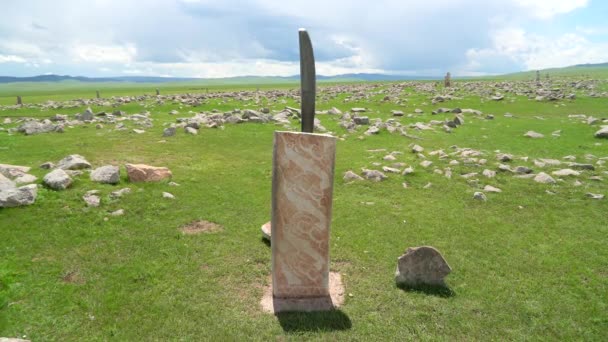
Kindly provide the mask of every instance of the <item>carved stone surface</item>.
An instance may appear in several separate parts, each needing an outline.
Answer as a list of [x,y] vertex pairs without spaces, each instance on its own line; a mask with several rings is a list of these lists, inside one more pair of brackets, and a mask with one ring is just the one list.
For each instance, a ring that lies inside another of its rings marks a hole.
[[273,295],[279,298],[299,298],[328,296],[329,268],[329,235],[331,219],[334,167],[336,138],[327,135],[293,132],[275,132],[273,160],[272,207],[271,230]]

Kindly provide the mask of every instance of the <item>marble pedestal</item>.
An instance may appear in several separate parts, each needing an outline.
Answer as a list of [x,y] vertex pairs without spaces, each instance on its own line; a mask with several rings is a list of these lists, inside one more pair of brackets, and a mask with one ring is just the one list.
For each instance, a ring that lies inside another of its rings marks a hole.
[[[334,167],[336,138],[326,135],[295,132],[275,132],[274,140],[272,194],[271,238],[272,258],[272,293],[274,299],[298,299],[294,303],[302,302],[302,311],[307,311],[308,306],[299,299],[316,299],[329,297],[329,236],[331,220]],[[298,305],[289,306],[289,311],[298,311]]]

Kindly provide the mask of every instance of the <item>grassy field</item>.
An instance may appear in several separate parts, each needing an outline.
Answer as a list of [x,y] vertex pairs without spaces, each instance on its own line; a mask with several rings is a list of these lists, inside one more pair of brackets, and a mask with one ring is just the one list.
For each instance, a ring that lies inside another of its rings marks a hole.
[[[270,274],[270,247],[262,240],[259,227],[270,218],[272,131],[285,129],[273,124],[226,124],[224,129],[202,129],[197,136],[183,134],[162,138],[163,127],[192,112],[269,107],[272,111],[298,105],[292,98],[267,102],[262,93],[278,86],[260,86],[259,104],[226,98],[210,100],[195,108],[167,101],[161,105],[152,100],[135,102],[116,108],[92,107],[95,111],[121,109],[131,115],[149,109],[155,125],[142,134],[116,130],[112,124],[96,130],[94,124],[67,128],[64,134],[53,133],[30,136],[0,132],[0,163],[32,166],[32,173],[42,179],[46,171],[37,167],[46,161],[56,162],[69,154],[81,154],[96,167],[106,164],[121,165],[121,183],[116,186],[95,184],[85,175],[76,178],[70,189],[58,192],[41,187],[35,205],[0,210],[0,336],[25,337],[34,341],[73,340],[420,340],[608,340],[608,200],[591,200],[584,195],[588,192],[608,194],[607,167],[599,165],[577,177],[584,185],[575,187],[573,177],[549,186],[501,172],[493,180],[480,176],[476,185],[459,175],[496,168],[495,150],[515,154],[511,166],[526,165],[538,172],[559,169],[534,167],[532,159],[576,156],[578,162],[587,162],[585,155],[608,158],[608,141],[592,137],[597,128],[568,118],[569,113],[607,118],[608,97],[591,98],[579,91],[577,99],[543,103],[510,93],[499,103],[464,90],[464,83],[457,83],[459,99],[433,105],[428,94],[411,85],[400,89],[401,106],[382,99],[392,84],[381,84],[366,90],[371,98],[346,102],[348,92],[317,103],[317,109],[366,107],[370,118],[390,119],[393,108],[412,114],[419,107],[425,114],[395,119],[404,125],[454,117],[450,114],[430,115],[438,107],[474,108],[484,112],[484,116],[465,115],[465,124],[452,132],[408,130],[417,140],[383,131],[378,135],[349,134],[339,126],[339,116],[318,115],[324,126],[344,139],[338,142],[330,250],[332,270],[342,273],[347,295],[344,307],[329,313],[292,313],[275,316],[263,313],[258,305]],[[408,246],[432,245],[440,250],[454,271],[446,279],[449,291],[401,290],[393,283],[397,258]],[[86,87],[32,85],[28,103],[93,97],[98,87],[104,96],[152,94],[155,86],[103,84]],[[360,181],[351,183],[341,180],[346,171],[392,164],[381,159],[391,151],[401,151],[396,160],[414,166],[416,172],[406,176],[392,174],[383,182]],[[454,165],[452,180],[433,172],[434,167],[444,170],[448,163],[427,153],[441,148],[449,154],[453,145],[483,151],[487,166]],[[143,163],[171,168],[177,188],[161,183],[128,183],[124,163]],[[0,117],[44,117],[82,112],[87,106],[72,109],[46,110],[24,108],[0,110]],[[179,228],[198,219],[221,224],[221,231],[197,235],[183,235]],[[97,208],[86,207],[81,197],[90,189],[102,190],[102,205]],[[421,160],[407,147],[413,142],[421,145],[434,165],[426,170],[418,165]],[[503,193],[489,193],[487,202],[473,200],[473,193],[487,183],[502,189]],[[175,85],[162,93],[206,92],[191,85]],[[0,87],[0,104],[14,104],[13,91]],[[128,186],[133,191],[120,199],[110,199],[109,192]],[[210,91],[256,90],[257,86],[210,87]],[[531,140],[522,135],[530,129],[545,134],[545,138]],[[163,199],[163,190],[175,194],[176,200]],[[116,209],[125,209],[125,216],[109,216]],[[320,86],[320,99],[331,88]],[[550,135],[555,130],[562,130],[560,138]],[[486,114],[494,114],[495,120],[483,119]],[[590,180],[591,176],[601,176],[603,181]],[[174,109],[181,113],[175,116],[167,114]],[[597,89],[607,89],[605,80]]]

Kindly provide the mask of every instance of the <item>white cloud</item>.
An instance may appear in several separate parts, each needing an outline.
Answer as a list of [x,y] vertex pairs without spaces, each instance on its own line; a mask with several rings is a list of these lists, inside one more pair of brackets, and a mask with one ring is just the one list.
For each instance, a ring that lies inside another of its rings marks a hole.
[[0,63],[7,63],[11,62],[16,63],[25,63],[28,61],[27,60],[21,57],[13,55],[1,55],[0,53]]
[[137,51],[135,47],[131,44],[121,46],[115,45],[107,45],[105,46],[90,44],[84,45],[76,45],[71,48],[71,52],[75,62],[113,63],[129,63],[134,61]]
[[514,63],[523,65],[528,70],[542,69],[588,63],[600,63],[608,61],[608,43],[594,43],[578,33],[569,33],[554,37],[544,36],[528,33],[520,28],[506,28],[493,33],[492,47],[478,49],[474,48],[467,51],[468,65],[463,69],[474,70],[487,66],[492,61],[500,63]]
[[548,19],[560,14],[568,13],[580,8],[586,7],[590,0],[515,0],[515,3],[520,6],[534,16],[543,19]]

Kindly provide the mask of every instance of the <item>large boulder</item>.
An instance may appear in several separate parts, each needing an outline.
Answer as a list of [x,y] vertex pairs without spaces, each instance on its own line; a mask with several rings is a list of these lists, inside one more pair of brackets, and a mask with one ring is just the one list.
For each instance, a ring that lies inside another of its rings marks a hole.
[[106,165],[95,169],[91,172],[90,177],[91,181],[107,184],[115,184],[119,183],[120,177],[120,172],[119,167],[111,165]]
[[424,246],[420,247],[409,247],[404,254],[398,258],[398,263],[395,275],[396,282],[400,285],[410,286],[431,285],[440,286],[444,285],[444,277],[448,275],[451,271],[450,267],[438,250],[430,246]]
[[534,181],[545,184],[554,184],[557,182],[551,176],[543,172],[541,172],[534,177]]
[[18,131],[26,134],[27,135],[32,135],[51,132],[57,130],[58,126],[52,124],[47,122],[30,121],[25,123],[18,127]]
[[14,165],[6,164],[0,164],[0,174],[1,174],[7,177],[12,178],[18,177],[30,171],[30,167]]
[[0,191],[11,190],[9,189],[14,189],[16,186],[15,182],[6,177],[1,173],[0,174]]
[[172,173],[168,168],[164,167],[159,167],[151,166],[143,164],[125,164],[129,181],[134,182],[141,182],[160,181],[164,179],[172,178]]
[[18,188],[4,189],[6,190],[0,189],[0,207],[13,207],[26,205],[30,205],[34,203],[37,195],[37,185],[33,184],[29,185],[23,186]]
[[64,158],[58,163],[57,167],[64,170],[76,170],[88,168],[91,168],[91,164],[82,156],[77,154],[73,154],[75,155],[70,155]]
[[52,189],[57,190],[63,190],[71,185],[72,181],[71,177],[62,169],[56,169],[44,176],[43,181],[46,185]]

